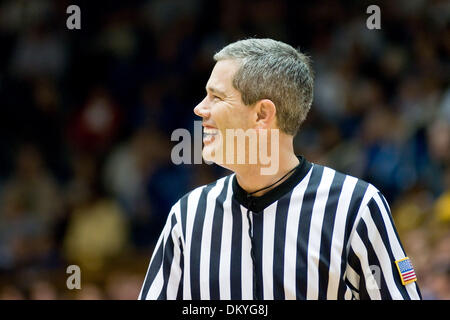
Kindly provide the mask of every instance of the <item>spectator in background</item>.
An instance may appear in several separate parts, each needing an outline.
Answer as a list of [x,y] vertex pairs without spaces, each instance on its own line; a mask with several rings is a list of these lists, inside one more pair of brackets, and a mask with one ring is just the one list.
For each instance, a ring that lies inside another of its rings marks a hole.
[[51,174],[47,169],[39,151],[36,147],[30,144],[25,144],[20,147],[17,154],[14,172],[5,184],[0,205],[0,247],[1,253],[0,264],[2,268],[9,269],[21,266],[34,265],[38,264],[47,265],[51,263],[51,257],[55,248],[53,236],[53,230],[56,221],[61,214],[62,207],[61,196],[58,187]]
[[84,152],[92,152],[101,155],[110,147],[119,129],[121,118],[120,110],[107,90],[102,87],[96,87],[91,92],[86,102],[74,116],[68,125],[68,135],[72,146],[77,150]]
[[58,294],[56,289],[52,283],[48,281],[40,280],[36,280],[31,284],[30,289],[30,299],[33,300],[57,300],[58,298]]
[[19,77],[26,78],[44,75],[54,77],[59,77],[61,76],[67,62],[67,50],[65,44],[59,36],[54,33],[47,30],[45,26],[41,25],[30,28],[22,34],[17,44],[11,65],[11,72]]
[[158,233],[165,220],[165,210],[170,208],[169,204],[186,189],[190,177],[184,167],[174,168],[170,166],[170,150],[168,142],[169,138],[155,128],[150,129],[145,127],[136,130],[130,139],[122,144],[118,145],[106,159],[103,175],[103,183],[111,194],[120,202],[132,227],[131,238],[137,249],[143,249],[156,242]]
[[[101,274],[105,266],[109,260],[118,256],[128,247],[128,223],[122,210],[115,199],[107,195],[102,188],[95,158],[86,157],[83,162],[77,164],[73,185],[73,190],[80,192],[72,200],[77,199],[73,203],[68,219],[63,248],[66,260],[72,262],[80,266],[85,275],[95,277]],[[77,189],[77,185],[82,187]]]
[[117,300],[136,300],[136,298],[139,294],[142,282],[142,277],[141,275],[118,271],[113,271],[107,276],[106,283],[106,293],[108,299]]
[[74,295],[69,297],[78,300],[105,300],[106,298],[101,287],[98,285],[94,283],[86,283],[83,288],[83,290],[77,291]]
[[25,298],[23,294],[16,286],[12,285],[4,285],[6,286],[2,286],[0,290],[0,300],[22,300]]

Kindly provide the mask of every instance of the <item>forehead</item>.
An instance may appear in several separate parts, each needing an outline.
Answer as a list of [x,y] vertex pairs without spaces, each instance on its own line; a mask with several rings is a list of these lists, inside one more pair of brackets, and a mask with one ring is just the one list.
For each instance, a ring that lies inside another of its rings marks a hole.
[[219,60],[215,65],[212,71],[209,79],[206,85],[207,89],[214,89],[226,92],[229,92],[234,90],[232,83],[233,77],[239,67],[239,63],[234,60]]

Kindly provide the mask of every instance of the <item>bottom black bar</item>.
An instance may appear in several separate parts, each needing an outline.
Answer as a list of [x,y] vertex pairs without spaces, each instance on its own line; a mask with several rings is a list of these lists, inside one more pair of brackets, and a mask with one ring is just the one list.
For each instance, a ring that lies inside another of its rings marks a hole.
[[329,315],[359,319],[365,317],[374,317],[401,316],[412,315],[431,307],[435,313],[439,308],[447,310],[450,305],[449,301],[261,301],[257,302],[251,301],[0,301],[0,308],[5,315],[11,314],[16,317],[22,314],[46,316],[56,315],[60,320],[66,317],[85,317],[91,319],[103,319],[110,315],[124,320],[140,318],[145,319],[240,319],[269,319],[292,318],[300,316],[310,316]]

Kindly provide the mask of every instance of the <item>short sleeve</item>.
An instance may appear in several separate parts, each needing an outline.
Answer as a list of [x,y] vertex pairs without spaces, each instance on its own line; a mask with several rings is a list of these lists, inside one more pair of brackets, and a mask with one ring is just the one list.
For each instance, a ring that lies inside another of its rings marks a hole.
[[360,299],[393,300],[417,300],[421,299],[420,290],[415,280],[403,285],[401,273],[395,262],[407,258],[394,224],[390,209],[383,195],[378,191],[369,201],[361,213],[354,232],[352,236],[348,258],[349,267],[352,271],[351,273],[356,275],[353,280],[354,287],[356,294]]

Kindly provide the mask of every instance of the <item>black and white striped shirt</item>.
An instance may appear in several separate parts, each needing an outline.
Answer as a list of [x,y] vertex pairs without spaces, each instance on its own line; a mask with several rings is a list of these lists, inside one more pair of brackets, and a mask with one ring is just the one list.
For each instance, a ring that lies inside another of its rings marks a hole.
[[172,207],[165,226],[154,250],[140,294],[138,299],[237,299],[241,300],[254,299],[421,299],[420,292],[416,282],[403,286],[394,261],[407,257],[397,234],[387,202],[381,193],[371,184],[321,165],[313,164],[299,156],[300,163],[294,173],[276,188],[259,197],[249,197],[239,185],[234,174],[224,177],[212,183],[198,188],[185,195]]

